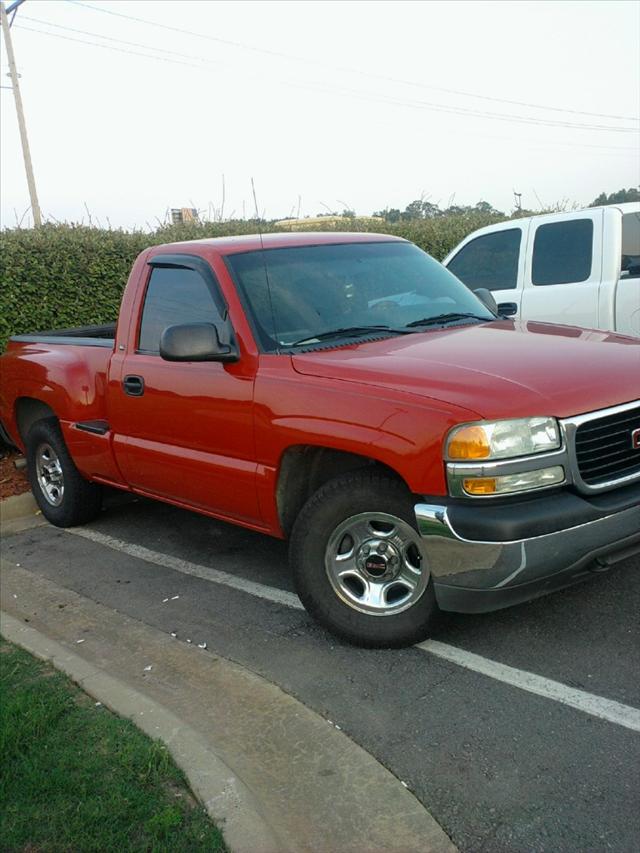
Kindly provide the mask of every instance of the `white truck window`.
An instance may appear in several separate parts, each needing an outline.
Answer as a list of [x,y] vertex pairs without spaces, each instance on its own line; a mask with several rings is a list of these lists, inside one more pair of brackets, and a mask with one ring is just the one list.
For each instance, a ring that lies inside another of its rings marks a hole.
[[532,260],[532,284],[539,286],[584,282],[591,277],[593,246],[593,220],[581,218],[542,225],[536,229]]
[[621,277],[640,277],[640,213],[634,212],[622,216],[622,244]]
[[472,290],[480,287],[495,290],[515,289],[517,285],[518,266],[522,232],[522,228],[513,228],[495,232],[473,239],[462,248],[447,265],[449,270],[468,286]]

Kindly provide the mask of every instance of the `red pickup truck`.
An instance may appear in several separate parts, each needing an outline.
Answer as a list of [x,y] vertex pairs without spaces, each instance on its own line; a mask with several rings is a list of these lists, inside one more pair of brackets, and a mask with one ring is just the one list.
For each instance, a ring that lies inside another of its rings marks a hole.
[[478,613],[520,602],[568,584],[640,550],[640,340],[591,330],[503,319],[442,266],[411,243],[385,235],[301,233],[202,240],[152,247],[136,259],[125,291],[117,325],[15,336],[1,360],[0,416],[6,437],[26,451],[31,486],[46,519],[61,527],[89,522],[99,510],[103,485],[128,490],[289,540],[296,590],[310,613],[337,635],[367,646],[398,646],[426,637],[439,609]]

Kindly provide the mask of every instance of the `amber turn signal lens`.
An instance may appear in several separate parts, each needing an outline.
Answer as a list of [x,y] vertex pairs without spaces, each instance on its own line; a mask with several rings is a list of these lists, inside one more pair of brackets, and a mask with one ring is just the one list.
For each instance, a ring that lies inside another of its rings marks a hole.
[[447,454],[450,459],[458,459],[462,460],[471,459],[483,459],[489,457],[491,450],[488,437],[483,427],[475,425],[470,425],[457,430],[450,440],[447,449]]
[[465,479],[463,482],[463,487],[466,493],[470,495],[491,495],[496,493],[497,489],[496,478],[474,478],[472,479]]

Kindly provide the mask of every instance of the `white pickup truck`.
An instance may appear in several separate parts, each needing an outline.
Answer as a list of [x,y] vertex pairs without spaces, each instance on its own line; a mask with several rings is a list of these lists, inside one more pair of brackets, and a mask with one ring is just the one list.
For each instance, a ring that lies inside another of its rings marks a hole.
[[486,288],[492,292],[502,315],[618,332],[640,337],[640,202],[515,219],[479,229],[468,236],[444,259],[443,264],[471,289]]

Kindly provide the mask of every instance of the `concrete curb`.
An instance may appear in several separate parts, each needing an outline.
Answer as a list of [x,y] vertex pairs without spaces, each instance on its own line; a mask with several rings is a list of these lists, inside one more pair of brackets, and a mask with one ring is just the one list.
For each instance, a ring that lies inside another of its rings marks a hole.
[[271,853],[284,848],[260,815],[251,795],[241,781],[211,750],[202,737],[155,701],[134,690],[74,653],[3,611],[0,611],[0,633],[9,641],[21,647],[65,673],[87,693],[121,716],[129,718],[151,738],[164,740],[176,762],[185,774],[193,791],[214,822],[223,829],[226,843],[232,851],[255,851],[259,853]]
[[132,719],[149,734],[165,741],[208,811],[224,832],[227,844],[234,853],[429,853],[455,853],[456,848],[427,810],[401,782],[343,732],[279,688],[243,667],[187,644],[48,580],[43,576],[2,560],[1,595],[5,636],[68,673],[81,687],[117,712]]
[[42,514],[31,492],[27,492],[20,495],[8,497],[0,501],[0,535],[6,537],[28,529],[44,525],[48,523]]
[[9,497],[0,501],[0,518],[3,524],[14,520],[36,515],[39,511],[37,504],[31,492],[30,491],[22,494]]

